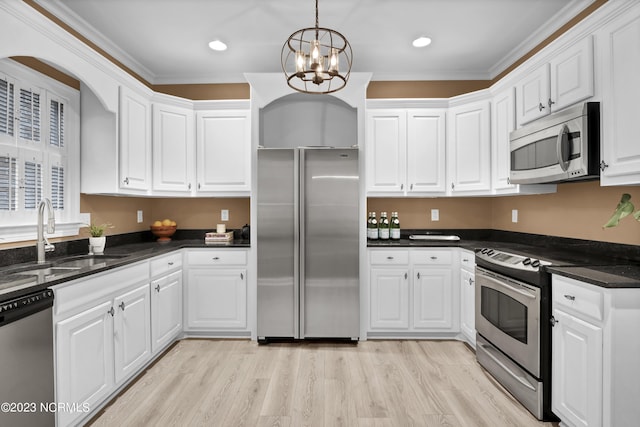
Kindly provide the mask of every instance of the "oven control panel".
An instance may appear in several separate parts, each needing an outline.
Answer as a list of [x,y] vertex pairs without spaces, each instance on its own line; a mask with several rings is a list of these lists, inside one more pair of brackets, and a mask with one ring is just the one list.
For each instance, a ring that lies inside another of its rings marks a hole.
[[488,248],[484,248],[476,252],[476,257],[484,260],[492,264],[495,264],[510,268],[535,272],[539,271],[540,266],[551,265],[551,262],[511,253],[495,249]]

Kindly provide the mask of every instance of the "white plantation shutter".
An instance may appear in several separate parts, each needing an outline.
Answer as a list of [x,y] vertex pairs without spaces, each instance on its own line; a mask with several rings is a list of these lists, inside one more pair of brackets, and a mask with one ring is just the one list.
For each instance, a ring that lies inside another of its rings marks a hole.
[[19,111],[19,137],[22,139],[35,142],[40,142],[41,138],[41,124],[40,101],[40,94],[29,89],[20,88]]
[[17,159],[15,156],[7,155],[0,155],[0,211],[16,211],[18,206],[17,202],[18,188],[18,178]]
[[49,118],[49,132],[50,136],[49,141],[51,146],[55,146],[60,148],[64,148],[64,110],[65,104],[59,101],[51,99],[50,103]]
[[23,183],[24,191],[24,208],[27,210],[36,209],[43,196],[43,185],[42,162],[38,162],[37,160],[27,160],[24,164],[24,185]]
[[64,171],[64,167],[59,165],[53,165],[51,168],[51,200],[53,208],[57,210],[63,210],[65,206],[64,191],[65,178]]
[[4,79],[0,79],[0,134],[4,134],[10,136],[14,136],[14,84]]

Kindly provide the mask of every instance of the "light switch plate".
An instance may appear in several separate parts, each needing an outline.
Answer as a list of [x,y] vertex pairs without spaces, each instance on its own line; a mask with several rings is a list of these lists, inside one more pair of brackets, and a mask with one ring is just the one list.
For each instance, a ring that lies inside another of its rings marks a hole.
[[517,223],[518,221],[518,211],[517,209],[513,209],[512,212],[512,221],[513,223]]
[[143,212],[142,210],[138,210],[137,213],[137,223],[142,223],[143,221]]
[[229,219],[229,210],[225,209],[224,209],[222,210],[221,211],[221,221],[228,221]]
[[439,221],[439,209],[431,209],[431,220],[434,221]]
[[89,225],[91,224],[91,213],[80,213],[80,217],[79,218],[80,222],[84,224]]

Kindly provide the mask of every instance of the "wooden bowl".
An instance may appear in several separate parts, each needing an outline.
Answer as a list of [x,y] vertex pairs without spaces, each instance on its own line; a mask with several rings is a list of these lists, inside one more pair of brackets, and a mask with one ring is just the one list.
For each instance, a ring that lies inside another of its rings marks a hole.
[[157,237],[158,237],[157,242],[167,242],[171,241],[171,236],[175,233],[177,226],[155,226],[151,225],[150,228],[152,233]]

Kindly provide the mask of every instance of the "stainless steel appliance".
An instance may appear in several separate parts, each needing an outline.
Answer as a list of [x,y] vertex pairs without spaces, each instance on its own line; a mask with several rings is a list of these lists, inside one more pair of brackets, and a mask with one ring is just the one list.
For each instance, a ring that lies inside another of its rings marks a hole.
[[541,265],[550,265],[550,262],[533,259],[527,256],[486,248],[476,253],[476,324],[477,336],[476,353],[478,362],[488,371],[534,415],[539,419],[555,419],[550,409],[551,363],[551,344],[550,315],[551,306],[550,275],[541,269]]
[[0,300],[0,402],[3,406],[0,412],[0,426],[26,426],[24,427],[51,426],[55,425],[54,388],[53,335],[52,317],[53,291],[49,289],[7,300]]
[[260,148],[258,152],[257,221],[257,339],[262,343],[274,338],[336,338],[357,339],[359,335],[359,174],[358,148],[310,148],[282,149]]
[[510,135],[510,151],[511,155],[510,182],[516,184],[551,183],[573,180],[595,179],[599,177],[600,159],[600,111],[598,102],[589,102],[557,112],[514,131]]

